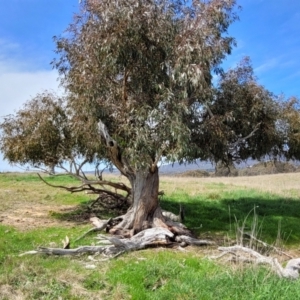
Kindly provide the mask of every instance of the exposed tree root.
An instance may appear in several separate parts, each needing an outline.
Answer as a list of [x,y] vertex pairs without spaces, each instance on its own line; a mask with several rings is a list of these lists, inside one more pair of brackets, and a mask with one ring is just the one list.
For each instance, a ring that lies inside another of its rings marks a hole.
[[232,260],[236,262],[245,262],[259,264],[266,264],[270,265],[273,271],[275,271],[278,276],[282,278],[295,279],[299,279],[300,263],[300,258],[292,259],[289,260],[285,268],[278,262],[277,258],[269,257],[263,255],[252,249],[238,245],[228,247],[221,247],[217,248],[224,253],[216,257],[211,258],[218,259],[228,254],[234,255],[233,256]]
[[284,255],[292,259],[293,257],[287,253],[279,249],[273,245],[271,245],[263,241],[258,239],[252,234],[240,231],[243,236],[247,238],[248,238],[248,240],[256,242],[258,244],[259,244],[267,250],[270,249],[274,251],[278,254],[280,255]]
[[34,251],[26,252],[20,255],[33,254],[40,254],[63,255],[76,255],[84,253],[100,253],[111,258],[113,258],[121,254],[126,252],[139,250],[151,247],[164,246],[168,246],[180,243],[186,245],[198,245],[196,246],[212,245],[213,242],[205,240],[200,240],[192,238],[188,236],[177,236],[166,228],[156,227],[144,230],[129,238],[122,238],[99,235],[97,238],[102,245],[98,246],[82,246],[74,249],[52,248],[41,247]]
[[94,224],[92,225],[96,226],[90,229],[78,238],[75,241],[75,242],[78,241],[83,238],[87,235],[92,232],[99,231],[101,231],[105,229],[112,220],[112,218],[111,218],[108,220],[102,221],[98,218],[97,217],[93,217],[89,219]]
[[215,245],[215,242],[207,240],[202,240],[183,235],[180,235],[175,237],[175,241],[181,243],[181,246],[193,245],[198,246],[202,246]]

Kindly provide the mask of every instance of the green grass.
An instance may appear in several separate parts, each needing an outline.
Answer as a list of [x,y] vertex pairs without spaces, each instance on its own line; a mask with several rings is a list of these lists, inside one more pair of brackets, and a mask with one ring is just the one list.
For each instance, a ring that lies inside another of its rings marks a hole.
[[[40,246],[60,247],[65,236],[69,236],[72,248],[95,243],[94,233],[75,243],[75,239],[90,228],[89,224],[73,223],[72,227],[59,226],[22,231],[0,224],[0,299],[90,299],[222,299],[300,299],[300,281],[282,280],[272,273],[269,268],[247,265],[232,265],[207,258],[215,248],[187,248],[187,253],[174,249],[150,249],[126,254],[113,260],[96,262],[96,269],[86,269],[85,264],[91,264],[87,255],[76,257],[61,257],[42,255],[28,255],[19,257],[20,253],[35,249]],[[254,207],[260,225],[259,238],[274,244],[277,237],[279,223],[281,227],[281,236],[287,248],[297,250],[300,240],[299,230],[300,202],[298,198],[290,198],[239,187],[233,187],[220,183],[207,183],[203,193],[194,193],[181,186],[173,192],[169,192],[160,200],[163,208],[178,213],[180,203],[184,205],[186,213],[185,224],[201,237],[212,237],[222,244],[222,237],[230,236],[234,239],[236,220],[241,224]],[[67,204],[77,205],[74,210],[63,213],[50,212],[50,217],[66,221],[76,219],[77,214],[84,214],[88,209],[88,197],[83,194],[72,195],[57,189],[52,189],[44,184],[33,174],[0,174],[0,206],[8,207],[15,204],[16,199],[27,199],[33,206],[36,200],[41,204],[52,204],[54,210],[56,205]],[[52,184],[77,184],[70,176],[57,177],[48,177]],[[246,223],[246,230],[250,230],[253,215],[251,212]],[[95,259],[102,259],[96,255]]]
[[[228,191],[221,191],[222,183],[213,190],[207,193],[196,196],[191,196],[186,193],[175,193],[168,196],[164,196],[161,202],[162,207],[175,213],[178,213],[180,203],[184,206],[186,217],[185,224],[190,228],[197,228],[193,231],[198,235],[210,233],[212,235],[219,233],[235,235],[236,220],[241,224],[252,209],[255,207],[255,211],[261,226],[261,238],[271,243],[275,241],[278,235],[278,229],[280,225],[281,236],[287,245],[294,245],[300,243],[299,225],[300,215],[300,199],[286,198],[272,194],[259,192],[251,189],[240,189]],[[246,231],[250,229],[253,216],[251,213],[246,223]]]
[[121,293],[125,299],[129,294],[132,299],[222,299],[289,299],[289,296],[296,300],[300,295],[300,282],[290,282],[285,280],[281,280],[270,274],[269,269],[249,267],[243,270],[235,270],[227,266],[219,265],[207,259],[188,254],[182,254],[172,251],[146,251],[138,256],[144,256],[146,260],[133,259],[129,256],[125,259],[112,262],[113,267],[107,274],[114,287],[120,289],[119,284],[122,286]]
[[[9,286],[11,290],[23,295],[24,299],[146,299],[237,299],[298,299],[300,295],[300,282],[280,279],[273,275],[268,268],[249,266],[242,268],[223,264],[219,265],[214,261],[204,258],[201,252],[192,252],[182,253],[175,250],[165,249],[150,249],[125,255],[117,259],[97,264],[97,268],[93,270],[86,270],[82,262],[88,262],[87,256],[82,256],[77,258],[48,256],[30,256],[17,257],[19,253],[30,249],[37,244],[46,243],[44,235],[57,242],[65,235],[65,230],[56,228],[32,232],[22,233],[1,226],[1,241],[0,299],[13,299],[1,297],[1,286]],[[3,237],[9,235],[15,244],[4,242]],[[11,230],[5,234],[6,230]]]
[[[25,183],[34,182],[41,182],[40,178],[37,175],[37,173],[1,173],[0,171],[1,181],[2,182],[10,182],[8,183],[21,182]],[[48,175],[44,174],[46,175],[41,175],[45,180],[50,182],[54,184],[57,183],[59,184],[66,183],[70,184],[78,182],[75,178],[69,175],[62,175],[56,176]]]

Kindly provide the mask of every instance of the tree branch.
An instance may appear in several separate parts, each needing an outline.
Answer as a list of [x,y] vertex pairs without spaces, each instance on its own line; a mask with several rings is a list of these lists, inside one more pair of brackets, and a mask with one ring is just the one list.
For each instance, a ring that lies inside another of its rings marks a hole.
[[122,156],[121,150],[120,149],[117,143],[109,134],[106,126],[102,121],[98,121],[98,126],[100,134],[105,141],[108,150],[109,156],[112,162],[124,176],[125,176],[132,182],[134,178],[135,174],[133,170],[126,160],[126,158]]
[[[124,184],[122,183],[115,183],[107,181],[88,181],[88,180],[81,185],[76,187],[68,187],[60,185],[55,185],[51,184],[44,180],[42,176],[41,175],[37,173],[37,174],[42,181],[49,186],[56,188],[61,188],[73,193],[91,190],[94,194],[99,194],[104,193],[113,197],[121,198],[125,201],[131,193],[131,189]],[[122,190],[127,192],[127,197],[122,196],[122,195],[115,192],[110,191],[106,189],[99,189],[92,186],[92,185],[97,184],[98,184],[102,186],[105,185],[112,187],[116,189]]]
[[[285,268],[283,268],[276,258],[270,257],[265,256],[252,249],[238,245],[234,245],[236,246],[224,247],[220,247],[217,249],[226,253],[232,253],[236,254],[238,251],[243,253],[243,252],[250,255],[256,259],[252,260],[254,262],[258,264],[269,264],[279,277],[283,278],[281,277],[292,279],[298,279],[299,277],[300,265],[300,258],[294,259],[290,259],[287,264]],[[237,257],[236,255],[236,260],[246,261],[250,261],[244,257]]]
[[215,117],[214,116],[214,115],[211,110],[209,106],[210,105],[205,104],[205,106],[211,118]]
[[254,135],[257,130],[259,130],[259,127],[261,123],[260,121],[258,124],[256,124],[255,128],[245,137],[238,138],[238,140],[234,143],[230,145],[230,147],[232,150],[236,147],[242,142],[250,138]]
[[243,232],[239,229],[239,230],[241,233],[243,235],[249,238],[249,239],[261,244],[262,245],[266,248],[268,248],[273,250],[277,253],[281,255],[284,255],[290,258],[290,259],[294,258],[292,256],[283,251],[282,251],[276,247],[267,243],[256,238],[256,237],[249,233]]

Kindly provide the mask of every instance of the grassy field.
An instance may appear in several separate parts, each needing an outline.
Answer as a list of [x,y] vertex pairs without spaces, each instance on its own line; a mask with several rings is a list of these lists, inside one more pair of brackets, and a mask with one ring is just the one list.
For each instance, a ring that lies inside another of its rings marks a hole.
[[[88,204],[93,198],[85,194],[70,194],[64,191],[47,186],[34,174],[23,174],[1,173],[0,181],[0,299],[171,299],[300,299],[300,282],[279,279],[266,267],[230,264],[209,259],[210,256],[217,253],[216,247],[204,248],[187,247],[184,252],[178,249],[150,249],[127,254],[110,261],[101,261],[102,257],[95,257],[96,263],[87,255],[76,257],[28,256],[19,257],[20,253],[42,246],[60,247],[62,238],[68,235],[71,241],[71,247],[96,243],[93,234],[75,243],[73,241],[91,226],[87,221],[90,216],[95,214],[101,218],[109,217],[113,212],[93,211],[88,210]],[[250,230],[253,223],[253,213],[249,214],[254,208],[258,218],[257,236],[267,242],[280,246],[293,257],[300,257],[299,245],[300,241],[299,225],[300,221],[300,173],[250,177],[226,178],[193,178],[161,177],[161,189],[166,193],[161,199],[162,208],[178,213],[180,202],[184,205],[186,213],[185,224],[201,238],[210,238],[216,241],[218,245],[227,245],[234,242],[237,226],[241,226],[248,214],[245,230]],[[67,175],[62,177],[46,177],[53,184],[65,184],[73,186],[77,183]],[[283,264],[288,257],[278,257]],[[95,269],[89,269],[91,264],[96,265]],[[123,178],[113,178],[118,181]]]

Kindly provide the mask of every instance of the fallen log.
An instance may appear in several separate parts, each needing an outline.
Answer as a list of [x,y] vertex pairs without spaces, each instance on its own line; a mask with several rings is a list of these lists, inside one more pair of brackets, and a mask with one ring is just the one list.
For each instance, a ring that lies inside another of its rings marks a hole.
[[60,255],[77,255],[85,253],[93,254],[98,253],[112,258],[126,252],[144,249],[148,247],[163,246],[167,246],[176,243],[185,243],[185,245],[194,245],[201,246],[214,244],[211,241],[194,239],[188,236],[175,236],[172,232],[165,228],[159,227],[155,227],[144,230],[129,238],[122,238],[100,235],[97,237],[103,245],[95,246],[83,246],[73,249],[40,247],[36,250],[23,253],[21,256],[28,254],[37,254]]
[[[231,254],[235,255],[234,261],[251,262],[257,264],[266,264],[270,265],[273,271],[275,271],[278,276],[282,278],[295,279],[299,279],[300,263],[300,258],[294,258],[289,260],[284,268],[282,266],[277,259],[277,258],[265,256],[252,249],[238,245],[227,247],[219,247],[218,250],[223,252],[220,256],[214,257],[211,257],[217,259],[227,254]],[[248,257],[244,256],[248,253]]]

